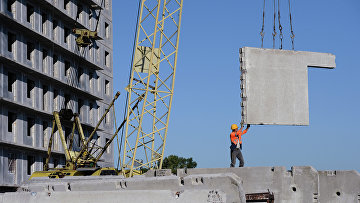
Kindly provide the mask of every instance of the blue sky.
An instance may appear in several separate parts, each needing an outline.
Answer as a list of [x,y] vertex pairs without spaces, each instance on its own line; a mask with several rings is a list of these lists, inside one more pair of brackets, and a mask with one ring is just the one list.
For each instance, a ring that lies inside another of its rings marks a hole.
[[[309,92],[310,126],[253,126],[243,138],[243,153],[245,160],[245,166],[285,166],[285,167],[310,165],[319,170],[360,170],[359,158],[360,154],[360,76],[360,69],[358,61],[360,57],[360,1],[354,0],[316,0],[308,0],[296,1],[292,0],[292,8],[295,37],[295,50],[333,53],[336,57],[337,68],[333,70],[309,68]],[[238,51],[243,46],[260,47],[260,33],[262,18],[263,0],[236,0],[220,1],[198,0],[184,0],[183,13],[173,105],[170,120],[165,156],[174,154],[185,157],[193,157],[201,168],[230,167],[229,142],[230,124],[240,122],[240,77]],[[124,1],[113,0],[114,72],[114,91],[121,91],[122,95],[116,105],[118,121],[122,117],[125,101],[125,88],[128,82],[138,3],[138,0]],[[264,48],[272,48],[272,1],[267,0],[266,9]],[[284,49],[291,49],[287,1],[281,0],[281,18],[284,29]]]

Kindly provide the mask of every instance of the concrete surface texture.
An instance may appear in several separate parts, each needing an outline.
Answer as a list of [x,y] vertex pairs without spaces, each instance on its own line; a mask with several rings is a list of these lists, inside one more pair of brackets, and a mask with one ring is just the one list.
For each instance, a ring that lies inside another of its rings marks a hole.
[[[64,104],[76,113],[80,113],[80,117],[86,135],[88,136],[112,99],[113,95],[112,31],[111,0],[105,0],[105,5],[100,17],[98,35],[103,39],[96,42],[97,46],[85,49],[83,54],[78,53],[75,43],[75,36],[71,31],[76,22],[79,27],[94,30],[96,25],[96,12],[90,9],[92,4],[100,4],[100,1],[60,0],[56,1],[50,0],[29,1],[25,0],[0,0],[0,187],[7,187],[16,186],[29,178],[32,172],[42,170],[51,131],[52,112],[61,108]],[[56,132],[53,148],[54,154],[50,163],[50,167],[62,167],[65,163],[62,146],[58,135]],[[113,115],[109,114],[107,121],[100,126],[101,130],[96,137],[101,146],[111,137],[113,130]],[[103,164],[109,166],[113,165],[113,147],[101,158],[104,160]],[[64,126],[65,134],[70,134],[72,126]],[[74,149],[79,147],[75,142]],[[79,18],[75,15],[80,11]]]
[[296,166],[288,170],[284,167],[254,167],[232,168],[212,168],[178,169],[177,175],[169,174],[170,170],[152,170],[143,175],[130,178],[125,178],[121,176],[103,176],[67,177],[60,179],[37,178],[23,183],[17,192],[0,194],[0,203],[10,202],[63,202],[67,201],[74,202],[96,202],[100,200],[104,202],[176,202],[211,202],[215,203],[230,202],[246,202],[246,196],[257,193],[273,193],[275,203],[285,203],[289,202],[302,203],[349,203],[358,203],[360,199],[360,174],[356,171],[318,171],[310,166]]
[[241,178],[244,190],[246,194],[257,193],[263,193],[269,191],[274,193],[275,202],[297,202],[340,203],[345,202],[358,203],[360,200],[360,174],[356,171],[318,171],[310,166],[298,166],[288,170],[284,167],[255,167],[233,168],[183,169],[178,169],[178,177],[185,177],[189,175],[229,173],[233,173]]
[[272,125],[309,125],[308,85],[308,67],[323,68],[335,68],[335,56],[327,53],[323,53],[269,49],[245,47],[240,49],[241,88],[241,93],[242,121],[247,124]]
[[234,202],[245,203],[245,194],[239,177],[232,173],[222,173],[220,174],[209,174],[191,175],[184,177],[179,177],[172,175],[168,176],[152,177],[139,176],[131,178],[125,178],[120,176],[96,177],[68,177],[61,179],[43,179],[31,180],[20,187],[18,192],[10,193],[0,194],[0,203],[10,202],[67,202],[145,202],[163,203],[172,202],[196,202],[219,203],[230,203]]

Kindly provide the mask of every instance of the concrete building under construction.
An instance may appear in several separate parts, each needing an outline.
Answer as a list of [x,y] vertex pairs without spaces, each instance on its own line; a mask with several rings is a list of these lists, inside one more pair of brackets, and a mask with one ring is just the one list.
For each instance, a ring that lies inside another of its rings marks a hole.
[[[39,0],[35,1],[25,0],[0,0],[0,188],[17,186],[22,182],[29,179],[32,172],[42,170],[47,154],[47,147],[52,128],[52,111],[58,111],[62,108],[68,108],[79,114],[83,127],[85,136],[88,136],[112,99],[113,85],[113,66],[112,62],[113,50],[111,0]],[[76,27],[96,30],[100,39],[88,47],[77,47],[75,40],[76,36],[71,30]],[[106,116],[94,140],[99,144],[104,144],[111,136],[113,128],[113,117],[111,113]],[[55,132],[52,158],[50,162],[50,167],[62,167],[65,163],[61,141]],[[111,146],[102,157],[102,166],[113,165],[113,149]],[[64,125],[65,136],[67,136],[72,132],[71,126]],[[75,143],[73,148],[78,148],[80,143]]]

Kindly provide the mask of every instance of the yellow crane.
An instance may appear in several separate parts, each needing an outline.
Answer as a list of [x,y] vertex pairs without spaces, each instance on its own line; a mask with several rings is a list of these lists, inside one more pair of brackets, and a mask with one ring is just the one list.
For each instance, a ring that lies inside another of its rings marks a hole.
[[[99,126],[114,104],[120,93],[117,93],[93,131],[87,139],[85,139],[78,114],[74,113],[66,107],[59,112],[54,111],[52,130],[48,148],[48,155],[43,171],[34,172],[31,178],[38,177],[61,178],[65,176],[104,175],[118,175],[118,170],[114,168],[99,168],[96,164],[121,129],[125,126],[125,131],[121,165],[120,169],[123,176],[130,176],[141,174],[143,169],[161,168],[163,159],[174,88],[182,10],[183,0],[140,0],[139,14],[131,68],[131,74],[128,87],[127,102],[124,120],[114,133],[112,137],[103,147],[97,146],[99,153],[94,153],[94,145],[91,141]],[[52,142],[57,128],[64,151],[66,162],[65,169],[50,169],[48,165],[51,156]],[[77,35],[76,41],[78,47],[86,47],[98,39],[96,31],[75,28],[73,32]],[[73,127],[71,135],[67,138],[62,131],[62,123],[71,122]],[[76,130],[79,135],[81,150],[77,151],[72,150]],[[121,160],[120,151],[119,149],[119,160]]]
[[[174,90],[175,75],[176,71],[179,40],[183,3],[183,0],[141,0],[140,3],[135,43],[131,68],[131,74],[127,90],[126,121],[124,138],[123,147],[122,162],[119,156],[119,160],[123,174],[129,176],[140,174],[142,169],[161,168],[163,159]],[[133,108],[135,103],[138,103],[138,108]]]
[[[44,165],[44,171],[38,171],[33,173],[30,179],[34,177],[43,177],[47,176],[50,178],[61,178],[65,176],[74,176],[97,175],[117,175],[118,171],[112,167],[101,168],[97,166],[97,163],[105,152],[123,126],[125,121],[118,127],[111,138],[107,141],[103,147],[97,146],[91,142],[101,123],[114,105],[115,100],[119,97],[120,93],[118,91],[117,93],[111,102],[101,118],[87,139],[85,138],[78,113],[73,113],[71,109],[61,109],[60,112],[54,111],[53,114],[52,130],[48,147],[48,155],[46,159],[46,163]],[[66,164],[64,168],[59,168],[49,169],[49,162],[51,157],[52,145],[56,130],[58,132],[64,151]],[[73,127],[70,136],[66,137],[62,127],[64,123],[71,123]],[[79,136],[79,146],[81,146],[80,150],[78,151],[73,150],[73,146],[75,139],[75,135],[76,131]]]

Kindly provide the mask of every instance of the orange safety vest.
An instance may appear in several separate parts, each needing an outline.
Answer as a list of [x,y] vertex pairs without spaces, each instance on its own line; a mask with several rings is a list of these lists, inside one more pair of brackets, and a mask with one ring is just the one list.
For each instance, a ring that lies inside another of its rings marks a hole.
[[232,143],[236,145],[238,141],[239,138],[239,144],[242,144],[242,135],[246,134],[247,133],[247,129],[246,128],[243,132],[242,129],[241,129],[236,132],[231,132],[230,137]]

